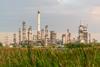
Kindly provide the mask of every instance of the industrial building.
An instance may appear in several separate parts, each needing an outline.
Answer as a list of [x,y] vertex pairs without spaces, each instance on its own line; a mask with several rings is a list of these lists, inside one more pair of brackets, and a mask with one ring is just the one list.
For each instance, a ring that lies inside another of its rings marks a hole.
[[[26,44],[32,43],[31,44],[37,43],[36,44],[42,45],[45,46],[43,45],[47,46],[48,44],[49,39],[48,35],[49,31],[48,30],[48,25],[45,25],[44,29],[41,29],[40,18],[40,11],[38,11],[37,14],[37,31],[36,29],[37,33],[35,34],[33,34],[32,30],[32,26],[28,26],[30,27],[28,29],[25,21],[22,22],[22,27],[20,27],[18,33],[19,31],[19,38],[18,41],[19,39],[18,43],[19,41],[19,45]],[[14,44],[16,39],[17,40],[15,37],[15,35],[12,37],[14,37],[13,41],[14,39]]]
[[[13,34],[13,43],[16,44],[22,45],[23,44],[28,44],[26,45],[30,44],[34,46],[34,45],[45,46],[49,46],[49,44],[61,44],[59,45],[63,44],[61,45],[66,44],[73,43],[77,41],[81,43],[90,43],[91,41],[91,35],[92,34],[88,33],[87,26],[81,24],[79,27],[78,33],[79,35],[78,36],[78,40],[76,36],[76,38],[73,38],[71,32],[70,33],[69,29],[67,29],[67,33],[63,33],[61,36],[62,39],[57,39],[57,37],[58,37],[56,32],[54,31],[49,31],[48,26],[49,25],[45,25],[45,27],[43,28],[41,28],[41,14],[39,10],[37,13],[37,20],[36,25],[37,23],[36,29],[37,27],[36,31],[36,35],[33,31],[32,33],[32,26],[27,26],[25,21],[22,22],[22,26],[19,28],[18,35],[18,39],[16,38],[16,34]],[[72,38],[74,39],[71,39]],[[18,40],[20,41],[17,41]],[[18,42],[20,43],[17,43]]]

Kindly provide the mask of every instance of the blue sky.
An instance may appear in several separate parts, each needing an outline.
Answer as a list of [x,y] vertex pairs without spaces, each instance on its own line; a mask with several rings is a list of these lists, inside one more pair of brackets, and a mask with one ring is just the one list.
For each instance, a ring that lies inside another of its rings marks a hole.
[[92,32],[98,32],[96,33],[100,32],[100,18],[99,20],[100,16],[100,0],[0,0],[0,32],[14,32],[18,31],[18,28],[22,25],[20,24],[24,21],[26,21],[27,25],[32,25],[34,31],[36,29],[37,15],[37,11],[40,10],[41,12],[41,22],[42,28],[47,24],[49,25],[49,29],[52,30],[59,31],[57,32],[62,32],[66,31],[67,27],[68,28],[72,31],[70,32],[78,32],[78,27],[80,23],[80,19],[83,24],[88,24],[89,31]]

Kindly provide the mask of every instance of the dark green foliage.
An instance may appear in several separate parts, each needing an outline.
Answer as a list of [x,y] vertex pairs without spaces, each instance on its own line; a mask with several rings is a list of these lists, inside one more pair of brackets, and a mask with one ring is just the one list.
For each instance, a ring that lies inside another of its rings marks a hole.
[[3,47],[3,45],[0,41],[0,47]]
[[92,47],[92,44],[88,44],[78,43],[68,43],[70,44],[65,44],[65,47],[70,48],[79,48],[84,47],[82,48],[87,47]]

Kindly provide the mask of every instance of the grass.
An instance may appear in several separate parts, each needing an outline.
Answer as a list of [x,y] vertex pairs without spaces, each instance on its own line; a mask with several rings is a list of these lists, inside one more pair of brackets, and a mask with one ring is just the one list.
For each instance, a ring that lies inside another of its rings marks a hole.
[[82,48],[84,47],[74,48],[46,48],[42,47],[44,48],[29,48],[31,49],[23,48],[0,48],[0,67],[100,67],[100,48],[92,47],[86,47]]

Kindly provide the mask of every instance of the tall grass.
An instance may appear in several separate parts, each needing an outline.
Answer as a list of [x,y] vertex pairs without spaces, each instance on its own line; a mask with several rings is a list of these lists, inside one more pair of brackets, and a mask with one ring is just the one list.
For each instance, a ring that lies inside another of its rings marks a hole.
[[33,48],[29,49],[25,48],[0,48],[0,67],[100,67],[100,48],[93,47],[89,47],[83,48],[85,47],[75,48],[48,48],[45,47],[41,48]]

